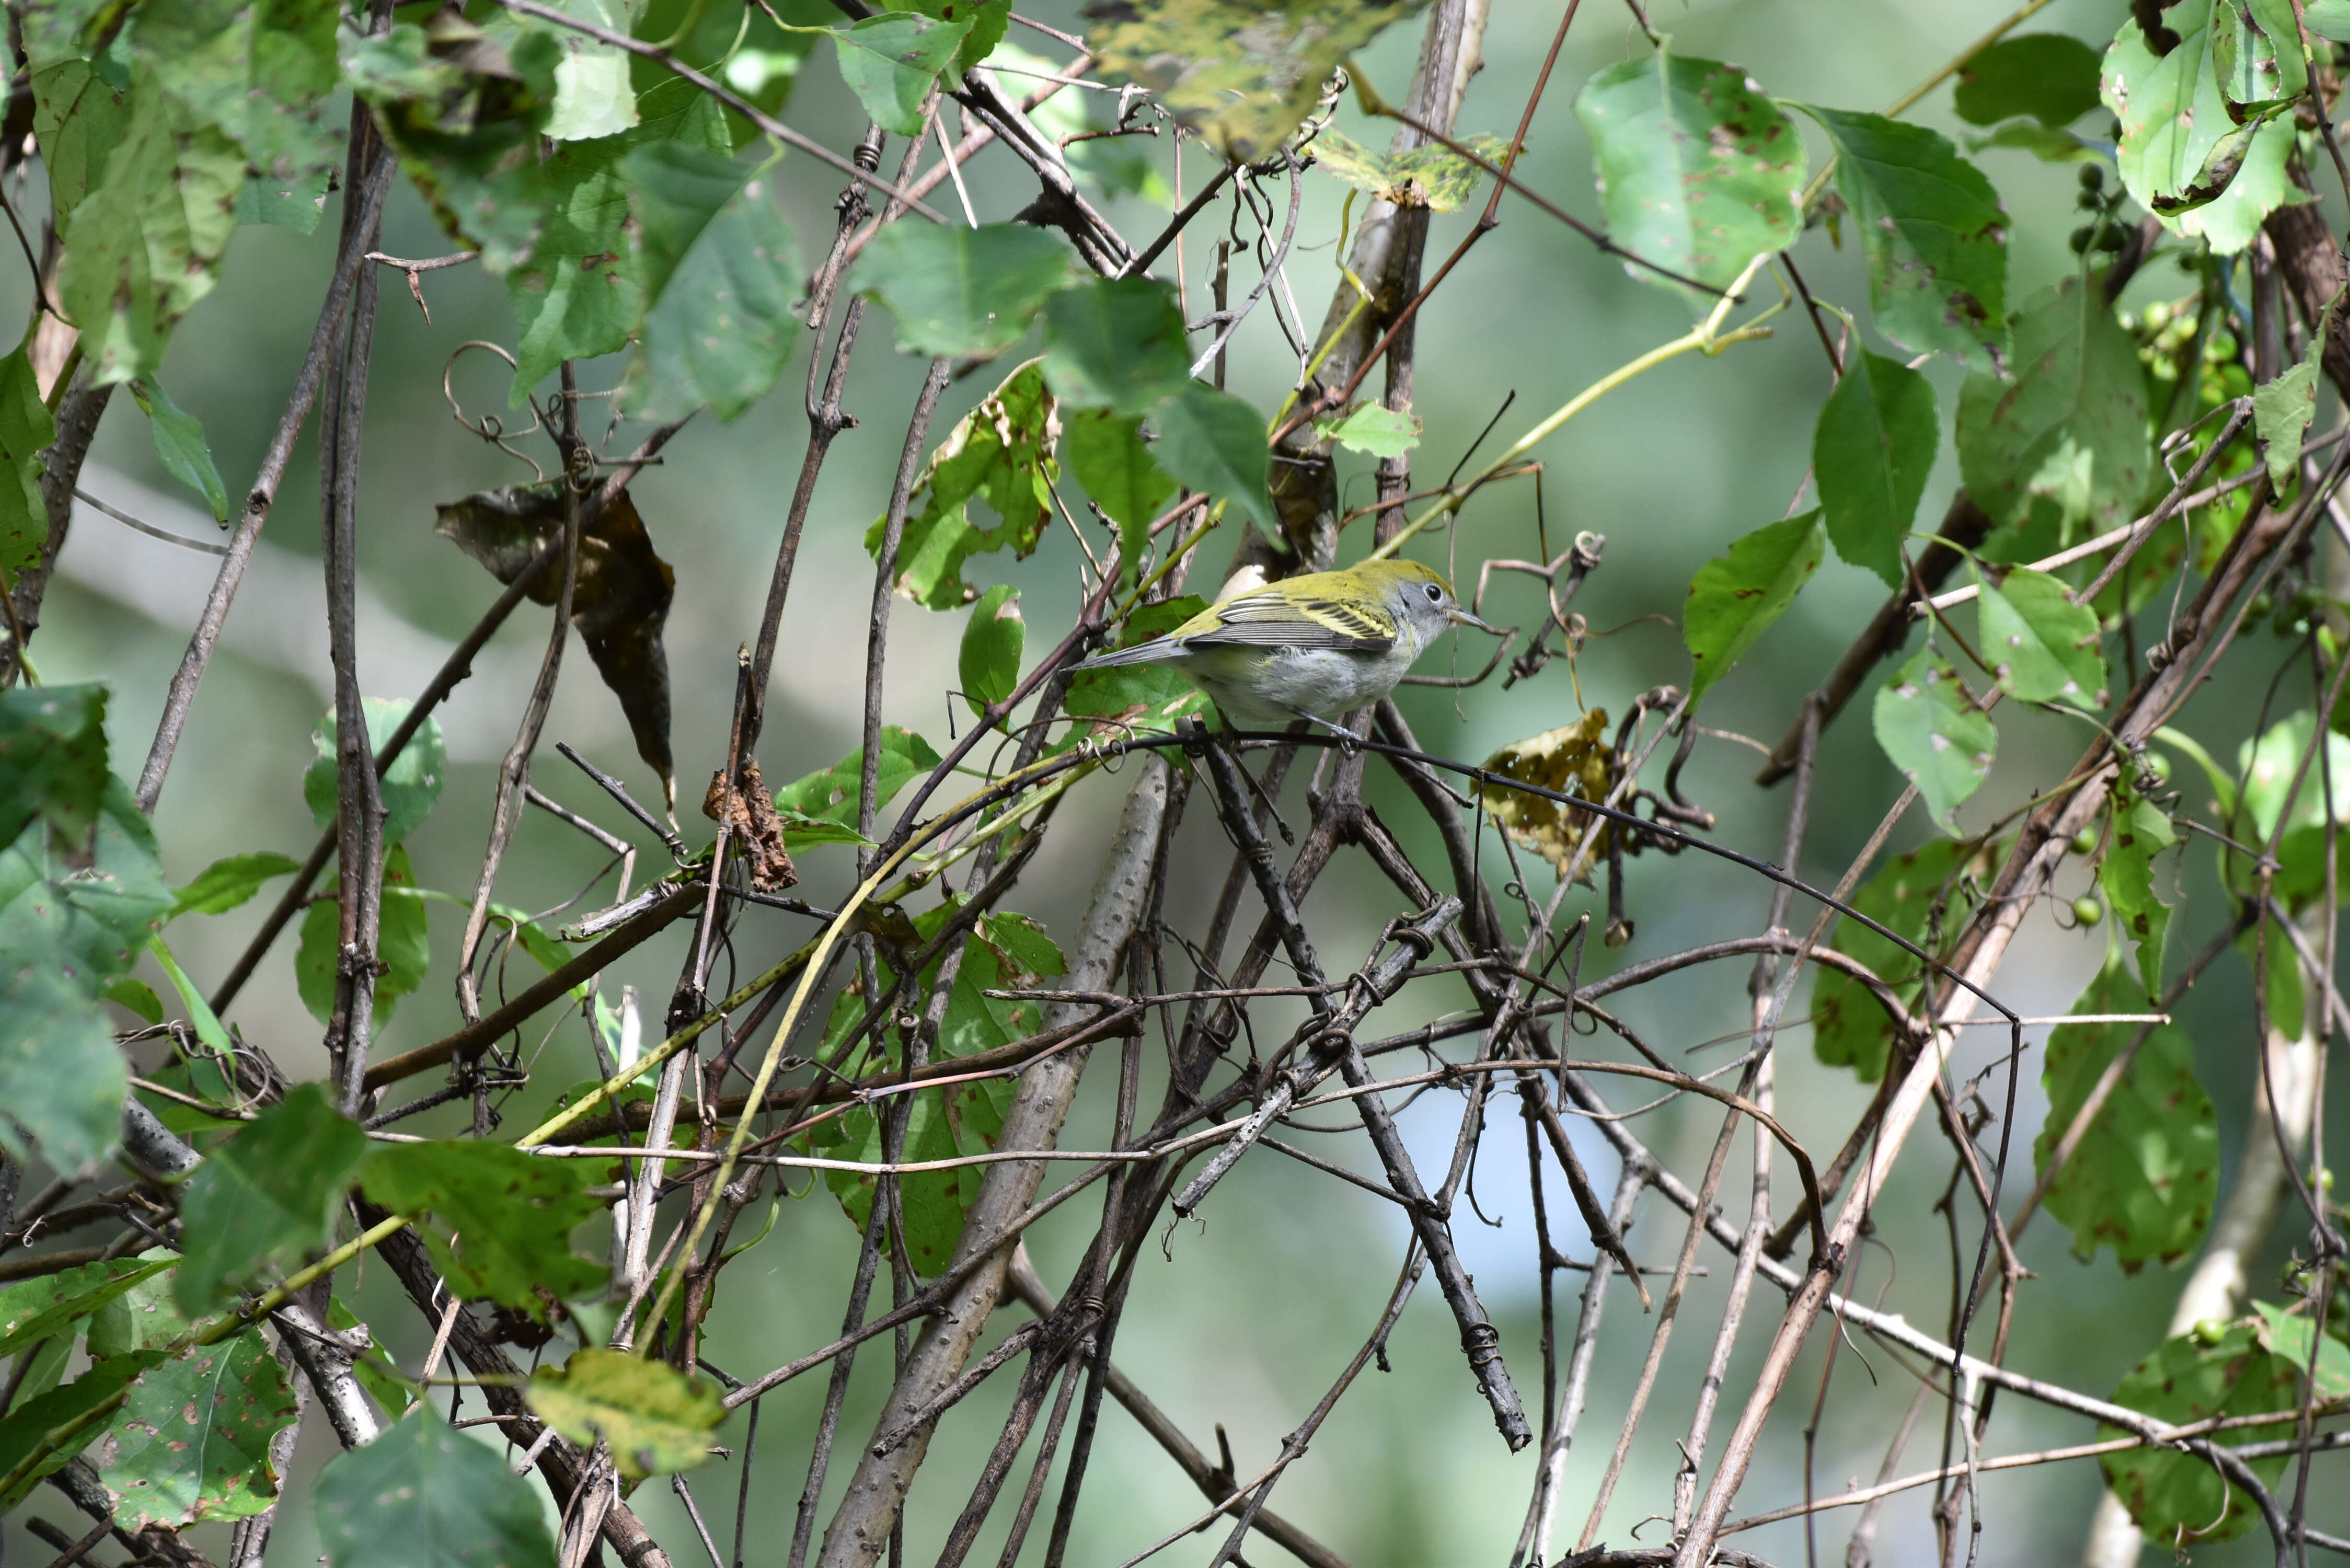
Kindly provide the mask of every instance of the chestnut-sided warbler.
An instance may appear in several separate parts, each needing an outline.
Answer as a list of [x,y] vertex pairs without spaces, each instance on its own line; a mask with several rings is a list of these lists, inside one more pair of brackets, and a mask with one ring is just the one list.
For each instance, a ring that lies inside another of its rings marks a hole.
[[1445,578],[1427,566],[1407,560],[1373,560],[1347,569],[1295,576],[1230,596],[1162,636],[1125,649],[1096,654],[1076,668],[1093,670],[1146,663],[1170,663],[1207,693],[1232,729],[1274,730],[1298,718],[1324,724],[1389,693],[1423,650],[1451,624],[1497,630],[1458,605]]

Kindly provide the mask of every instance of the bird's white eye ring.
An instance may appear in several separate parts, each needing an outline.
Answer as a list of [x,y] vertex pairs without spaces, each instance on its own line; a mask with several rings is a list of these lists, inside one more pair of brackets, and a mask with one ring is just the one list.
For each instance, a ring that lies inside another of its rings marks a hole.
[[1443,597],[1443,591],[1440,586],[1433,584],[1429,584],[1425,589],[1426,596],[1430,603],[1441,603]]

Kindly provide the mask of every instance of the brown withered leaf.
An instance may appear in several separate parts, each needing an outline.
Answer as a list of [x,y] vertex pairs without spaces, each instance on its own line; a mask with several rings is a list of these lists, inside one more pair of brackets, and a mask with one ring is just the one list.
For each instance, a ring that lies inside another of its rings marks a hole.
[[[671,738],[671,700],[662,632],[674,594],[674,573],[655,551],[629,492],[624,490],[583,529],[572,618],[606,684],[619,699],[640,756],[660,776],[667,804],[675,806]],[[485,491],[438,507],[435,532],[450,539],[504,583],[512,583],[542,549],[559,539],[565,524],[562,481]],[[543,574],[529,590],[534,602],[552,606],[560,595],[561,574],[558,568]]]
[[[1484,769],[1512,779],[1593,800],[1603,800],[1616,780],[1616,758],[1607,738],[1608,716],[1605,710],[1592,710],[1576,724],[1550,731],[1499,750],[1484,762]],[[1541,797],[1498,786],[1481,787],[1481,805],[1514,842],[1539,854],[1563,874],[1596,825],[1589,812]],[[1578,878],[1588,883],[1592,867],[1603,860],[1608,850],[1608,829],[1601,826]],[[1627,851],[1637,852],[1641,841],[1637,834],[1627,843]]]
[[799,880],[785,843],[785,822],[761,776],[756,762],[746,758],[742,764],[738,787],[729,794],[723,768],[714,773],[702,807],[704,815],[721,821],[723,810],[729,824],[731,841],[747,867],[752,886],[759,892],[780,893]]

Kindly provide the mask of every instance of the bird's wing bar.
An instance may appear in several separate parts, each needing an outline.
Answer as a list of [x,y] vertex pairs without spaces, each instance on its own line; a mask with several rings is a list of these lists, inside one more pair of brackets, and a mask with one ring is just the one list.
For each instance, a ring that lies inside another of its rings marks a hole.
[[1381,606],[1341,603],[1323,597],[1287,600],[1270,589],[1243,596],[1210,611],[1222,625],[1189,635],[1183,640],[1194,646],[1280,646],[1372,654],[1392,649],[1398,634],[1396,625]]

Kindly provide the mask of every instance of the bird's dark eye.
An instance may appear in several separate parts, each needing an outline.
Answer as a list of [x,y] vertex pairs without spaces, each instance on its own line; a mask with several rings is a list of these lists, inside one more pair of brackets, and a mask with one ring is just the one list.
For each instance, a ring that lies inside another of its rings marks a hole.
[[1444,596],[1441,587],[1433,584],[1429,584],[1425,589],[1426,597],[1430,603],[1440,603]]

